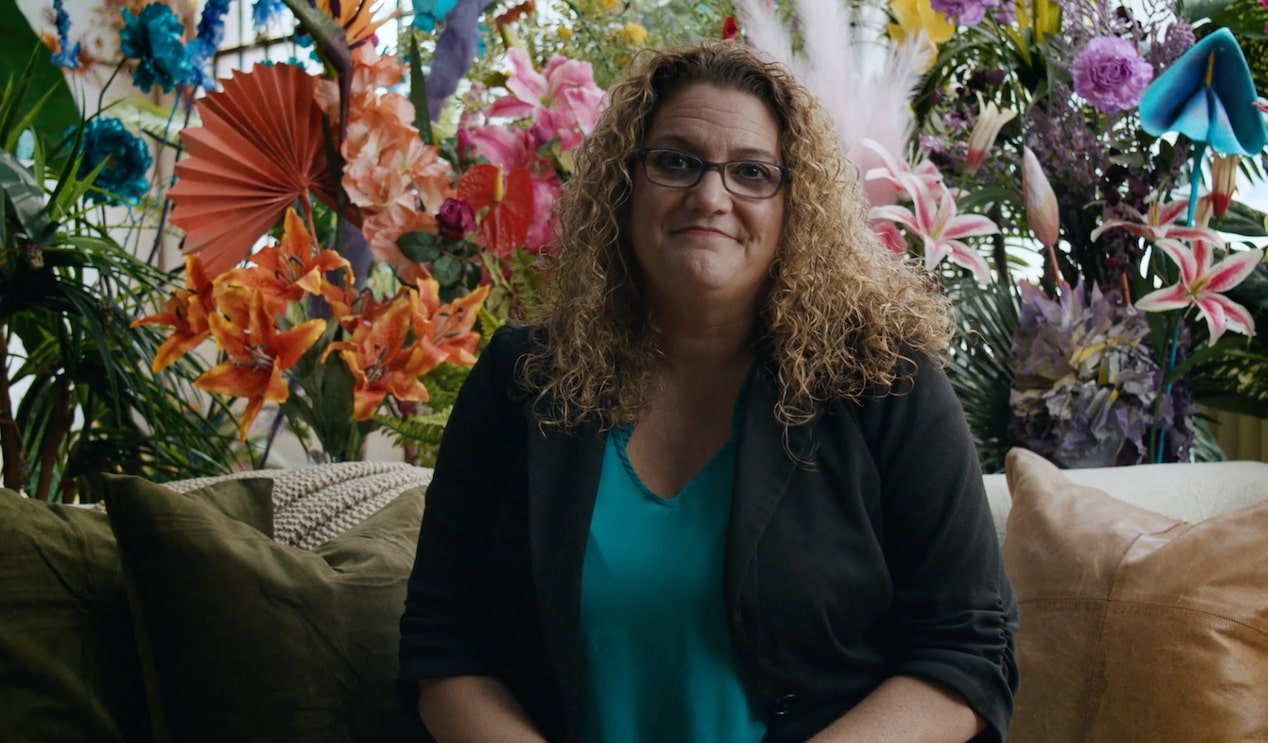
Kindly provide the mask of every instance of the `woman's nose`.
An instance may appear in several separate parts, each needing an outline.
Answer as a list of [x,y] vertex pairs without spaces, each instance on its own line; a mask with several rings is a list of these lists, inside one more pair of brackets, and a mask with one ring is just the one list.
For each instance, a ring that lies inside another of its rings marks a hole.
[[725,186],[723,173],[720,168],[709,168],[702,175],[700,181],[690,188],[688,196],[703,207],[710,209],[716,209],[728,207],[731,202],[731,196]]

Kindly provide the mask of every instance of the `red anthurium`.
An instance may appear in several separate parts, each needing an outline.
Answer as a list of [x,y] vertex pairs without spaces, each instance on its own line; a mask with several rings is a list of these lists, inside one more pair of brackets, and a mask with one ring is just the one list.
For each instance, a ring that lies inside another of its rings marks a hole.
[[165,303],[163,312],[137,319],[129,326],[161,325],[175,328],[175,332],[159,346],[152,363],[152,371],[157,373],[197,346],[210,335],[208,318],[215,310],[213,299],[213,286],[200,258],[192,254],[186,256],[185,265],[186,289],[176,291]]
[[418,379],[440,363],[423,344],[413,342],[410,336],[413,299],[398,295],[379,315],[358,325],[350,340],[329,344],[322,359],[336,350],[357,381],[354,391],[353,421],[369,420],[389,393],[400,401],[427,402],[430,393]]
[[288,303],[301,300],[307,294],[324,295],[325,273],[345,269],[347,278],[352,276],[349,262],[333,250],[315,250],[315,243],[303,220],[293,208],[287,209],[281,243],[263,248],[248,258],[255,266],[229,270],[216,278],[217,285],[232,283],[256,289],[262,294],[271,313],[284,312]]
[[461,176],[457,188],[457,198],[467,202],[477,212],[487,209],[477,226],[477,235],[480,245],[500,259],[507,259],[515,248],[525,244],[532,221],[534,203],[532,177],[528,170],[520,168],[510,170],[504,180],[501,166],[478,164],[470,168]]
[[310,320],[283,331],[277,330],[265,297],[260,291],[239,285],[227,284],[218,287],[215,296],[218,312],[209,317],[210,331],[228,358],[199,377],[195,382],[196,386],[209,392],[248,398],[248,403],[240,424],[240,440],[244,441],[251,424],[266,400],[280,403],[288,400],[289,392],[283,373],[297,362],[320,338],[326,326],[325,320]]

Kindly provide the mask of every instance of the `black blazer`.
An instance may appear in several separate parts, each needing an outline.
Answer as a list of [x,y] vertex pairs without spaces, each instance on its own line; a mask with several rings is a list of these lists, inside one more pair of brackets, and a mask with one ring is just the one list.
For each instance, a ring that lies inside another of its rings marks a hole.
[[[1018,677],[1013,648],[1017,607],[1002,562],[974,449],[958,401],[940,369],[923,362],[914,383],[858,403],[837,400],[823,406],[814,420],[787,433],[772,415],[777,390],[771,368],[758,365],[751,374],[741,430],[724,568],[724,601],[735,652],[767,711],[768,743],[805,740],[843,714],[891,675],[909,675],[934,680],[960,693],[988,724],[980,741],[1003,741]],[[415,710],[419,678],[465,675],[493,676],[505,683],[551,743],[571,743],[578,738],[580,583],[583,557],[606,436],[594,426],[566,433],[538,428],[530,401],[516,383],[516,364],[529,343],[529,330],[504,328],[496,333],[462,388],[443,438],[427,501],[401,625],[400,692],[409,709]]]

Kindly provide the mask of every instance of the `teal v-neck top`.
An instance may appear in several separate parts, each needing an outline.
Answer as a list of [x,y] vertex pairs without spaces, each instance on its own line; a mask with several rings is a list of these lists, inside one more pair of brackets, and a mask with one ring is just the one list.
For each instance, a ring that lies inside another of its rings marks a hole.
[[587,743],[686,743],[711,740],[732,743],[758,743],[766,731],[755,700],[746,687],[728,634],[723,595],[723,565],[736,457],[735,435],[673,499],[664,499],[651,492],[638,477],[625,452],[630,430],[621,428],[608,436],[584,560],[581,591],[582,687],[582,742]]

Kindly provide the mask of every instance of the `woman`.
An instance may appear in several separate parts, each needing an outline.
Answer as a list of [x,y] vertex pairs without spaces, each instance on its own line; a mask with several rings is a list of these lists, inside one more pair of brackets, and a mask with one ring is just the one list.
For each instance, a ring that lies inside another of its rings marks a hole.
[[938,365],[951,328],[947,308],[923,280],[879,248],[866,223],[866,206],[823,111],[787,71],[740,45],[714,41],[697,47],[648,53],[609,91],[609,101],[560,203],[560,245],[550,271],[554,290],[533,327],[497,331],[465,384],[445,433],[428,499],[401,628],[401,688],[438,741],[1001,741],[1011,714],[1015,601],[1003,570],[973,447],[957,401]]

